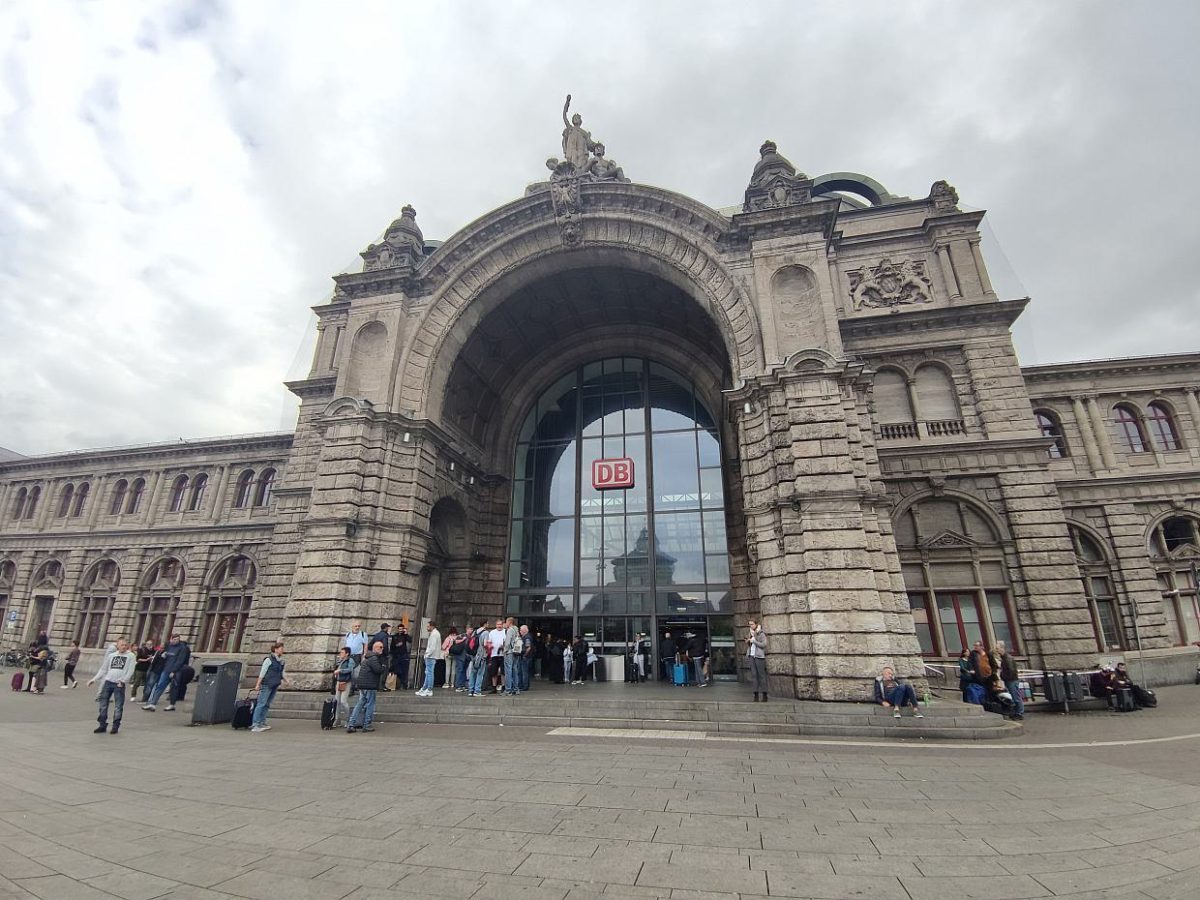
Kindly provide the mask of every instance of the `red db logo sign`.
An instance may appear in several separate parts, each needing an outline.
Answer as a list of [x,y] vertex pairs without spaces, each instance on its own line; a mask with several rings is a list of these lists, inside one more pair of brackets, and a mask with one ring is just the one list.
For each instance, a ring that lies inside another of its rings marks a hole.
[[632,488],[634,484],[634,464],[632,459],[628,458],[604,459],[593,461],[592,466],[592,483],[594,489],[599,490]]

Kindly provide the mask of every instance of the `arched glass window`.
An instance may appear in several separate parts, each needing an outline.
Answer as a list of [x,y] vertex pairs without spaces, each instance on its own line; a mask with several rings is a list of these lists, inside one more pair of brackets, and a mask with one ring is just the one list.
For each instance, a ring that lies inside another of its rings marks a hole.
[[192,483],[191,495],[187,507],[189,511],[199,511],[202,507],[203,499],[208,483],[208,476],[204,472],[195,477]]
[[247,627],[256,583],[256,567],[250,559],[244,556],[236,556],[225,561],[217,569],[211,581],[199,647],[200,652],[236,653],[240,652]]
[[60,497],[60,501],[57,513],[57,517],[62,518],[66,517],[70,512],[75,490],[73,483],[68,483],[61,488]]
[[980,640],[988,647],[1002,640],[1012,653],[1021,653],[1000,534],[975,505],[959,499],[934,497],[919,502],[902,512],[895,522],[895,539],[900,553],[904,580],[922,654],[951,658]]
[[120,579],[119,567],[114,560],[106,559],[95,564],[85,576],[81,589],[80,614],[75,631],[75,639],[79,641],[82,647],[105,647],[109,624],[114,606]]
[[1140,414],[1133,407],[1123,404],[1115,407],[1113,415],[1125,448],[1132,453],[1141,453],[1149,451],[1149,447]]
[[1054,440],[1047,452],[1052,459],[1064,458],[1068,456],[1067,447],[1061,424],[1056,414],[1048,410],[1036,410],[1035,415],[1042,437]]
[[16,578],[16,564],[10,560],[2,560],[0,564],[0,621],[6,622],[11,597]]
[[156,646],[166,642],[173,630],[184,583],[184,569],[180,560],[168,556],[154,564],[142,580],[141,595],[136,623],[135,642],[149,641]]
[[1197,597],[1197,553],[1200,549],[1200,522],[1194,517],[1185,515],[1168,518],[1156,527],[1151,536],[1149,553],[1156,570],[1168,632],[1176,646],[1184,646],[1200,640],[1200,608]]
[[257,482],[254,499],[254,507],[261,507],[269,505],[274,482],[276,475],[276,470],[272,468],[267,468],[260,473]]
[[921,418],[927,422],[944,421],[956,421],[961,419],[955,386],[949,373],[941,365],[925,364],[916,369],[914,382]]
[[880,425],[880,433],[883,438],[916,438],[918,434],[906,376],[900,371],[893,369],[881,369],[875,376],[873,382],[873,399],[876,418]]
[[178,512],[182,511],[189,482],[189,477],[185,474],[181,474],[174,481],[170,497],[169,508],[169,512]]
[[121,479],[114,485],[110,507],[110,515],[120,515],[123,509],[129,485],[127,479]]
[[13,521],[19,520],[23,517],[25,510],[28,492],[26,488],[22,487],[17,492],[12,509],[11,517]]
[[86,507],[86,502],[90,492],[90,483],[85,482],[78,487],[75,494],[75,498],[73,508],[71,512],[72,517],[81,517]]
[[1083,589],[1089,606],[1098,648],[1101,652],[1116,651],[1123,649],[1125,642],[1109,561],[1109,556],[1098,542],[1078,526],[1070,525],[1069,529],[1081,575]]
[[1176,451],[1182,448],[1173,414],[1168,406],[1158,400],[1149,404],[1147,417],[1154,440],[1157,446],[1164,451]]
[[253,489],[255,473],[251,470],[244,470],[237,480],[234,504],[234,508],[244,508],[248,506],[250,502]]
[[35,486],[29,491],[28,500],[25,509],[24,518],[27,520],[32,520],[36,514],[37,508],[41,493],[41,486]]
[[135,514],[139,511],[145,488],[145,481],[141,478],[137,478],[132,484],[130,488],[126,514],[130,515]]

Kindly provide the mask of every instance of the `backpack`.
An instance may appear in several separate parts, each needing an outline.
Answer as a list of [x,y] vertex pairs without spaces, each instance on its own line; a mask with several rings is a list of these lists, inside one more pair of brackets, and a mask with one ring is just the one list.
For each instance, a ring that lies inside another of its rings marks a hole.
[[472,631],[466,641],[466,649],[471,655],[475,655],[477,653],[479,645],[478,632]]
[[456,635],[449,651],[451,655],[458,656],[462,655],[466,651],[468,644],[467,639],[461,635]]

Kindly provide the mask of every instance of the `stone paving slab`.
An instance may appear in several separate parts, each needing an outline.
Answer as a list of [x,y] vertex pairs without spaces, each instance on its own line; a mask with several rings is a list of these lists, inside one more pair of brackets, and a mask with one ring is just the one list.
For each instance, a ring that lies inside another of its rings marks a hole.
[[[1200,711],[1186,686],[1161,694],[1179,740],[1123,746],[1030,747],[1029,736],[987,748],[775,742],[552,736],[543,729],[384,725],[372,735],[323,734],[312,721],[281,721],[267,734],[252,735],[225,727],[188,728],[186,719],[130,711],[119,737],[92,735],[90,705],[78,696],[0,695],[0,721],[23,723],[0,732],[0,898],[307,898],[519,897],[523,900],[650,897],[684,900],[779,897],[890,899],[1066,897],[1194,899],[1200,895]],[[1047,718],[1046,744],[1069,743],[1074,728],[1092,741],[1102,723],[1079,717]],[[129,818],[121,838],[114,837],[114,810]]]

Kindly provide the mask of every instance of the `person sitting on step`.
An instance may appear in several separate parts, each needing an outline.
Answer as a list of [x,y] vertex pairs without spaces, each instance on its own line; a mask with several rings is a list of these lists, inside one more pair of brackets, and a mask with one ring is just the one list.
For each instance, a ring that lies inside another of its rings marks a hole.
[[880,676],[876,677],[874,685],[874,701],[884,707],[893,709],[893,718],[901,718],[901,709],[906,706],[912,706],[915,718],[923,718],[913,686],[905,682],[895,674],[894,669],[890,666],[885,666],[882,670]]

